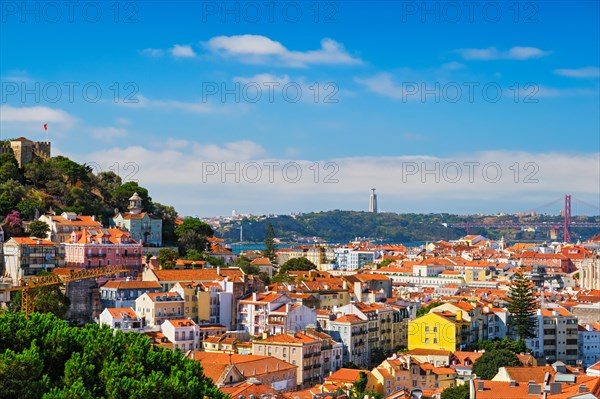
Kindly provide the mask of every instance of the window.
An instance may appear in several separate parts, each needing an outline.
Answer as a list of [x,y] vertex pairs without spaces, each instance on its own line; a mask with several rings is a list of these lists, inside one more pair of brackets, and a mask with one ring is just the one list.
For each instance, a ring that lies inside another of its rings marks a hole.
[[428,344],[429,342],[429,338],[425,338],[425,344]]

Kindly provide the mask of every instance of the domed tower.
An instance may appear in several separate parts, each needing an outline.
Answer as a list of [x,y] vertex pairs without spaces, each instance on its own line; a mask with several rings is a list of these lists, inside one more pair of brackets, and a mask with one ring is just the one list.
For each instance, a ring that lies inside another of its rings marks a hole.
[[128,208],[131,214],[139,214],[141,213],[143,208],[142,205],[142,199],[137,192],[133,194],[133,195],[129,200],[129,204]]

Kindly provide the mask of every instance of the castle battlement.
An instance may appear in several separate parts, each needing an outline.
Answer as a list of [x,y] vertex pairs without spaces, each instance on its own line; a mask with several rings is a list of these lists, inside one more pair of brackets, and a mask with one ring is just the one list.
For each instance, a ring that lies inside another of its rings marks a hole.
[[0,153],[8,153],[8,149],[11,149],[20,167],[22,167],[29,162],[35,157],[38,157],[45,160],[51,157],[51,141],[32,141],[24,137],[21,137],[16,139],[10,140],[10,147],[2,146],[0,148]]

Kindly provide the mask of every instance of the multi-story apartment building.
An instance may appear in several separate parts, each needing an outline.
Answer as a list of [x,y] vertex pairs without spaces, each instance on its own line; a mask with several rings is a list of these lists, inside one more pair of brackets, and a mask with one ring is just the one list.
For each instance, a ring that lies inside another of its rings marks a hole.
[[293,333],[265,336],[261,339],[255,339],[252,343],[252,350],[254,355],[267,356],[272,356],[290,363],[298,367],[297,378],[297,385],[299,389],[304,389],[315,385],[322,378],[321,341],[318,339],[300,332]]
[[95,229],[102,229],[102,224],[98,221],[97,221],[95,216],[88,216],[78,215],[73,212],[64,212],[60,215],[56,215],[54,211],[40,216],[38,220],[47,223],[50,228],[47,238],[49,240],[60,244],[68,242],[71,240],[71,234],[76,231],[80,231],[84,229],[92,230]]
[[138,297],[135,302],[136,306],[136,311],[139,316],[145,319],[145,325],[150,327],[159,326],[167,319],[182,319],[184,310],[184,300],[177,292],[157,292],[153,293],[145,293]]
[[278,308],[270,311],[267,318],[268,328],[268,332],[271,334],[282,334],[288,332],[303,330],[310,325],[316,325],[316,310],[303,305],[300,303],[286,303]]
[[411,388],[411,376],[409,367],[404,359],[387,359],[371,371],[368,376],[367,389],[369,391],[376,392],[383,396],[387,396],[399,391],[409,389]]
[[578,326],[579,352],[583,367],[588,367],[600,361],[600,323],[596,322],[596,323],[585,324]]
[[161,286],[156,282],[149,282],[133,280],[121,281],[110,280],[100,287],[100,303],[101,309],[110,308],[133,308],[135,311],[135,300],[145,292],[161,292]]
[[69,242],[64,243],[65,251],[65,262],[67,266],[72,267],[89,268],[113,265],[121,265],[130,270],[133,276],[140,274],[142,270],[142,245],[130,237],[129,233],[118,229],[103,229],[93,230],[83,229],[79,231],[73,231]]
[[527,347],[533,350],[534,356],[538,359],[542,360],[549,364],[559,361],[569,365],[576,365],[579,358],[578,321],[574,315],[561,306],[547,304],[537,311],[536,316],[537,323],[536,334],[534,338],[526,340]]
[[303,331],[304,334],[317,339],[321,342],[321,363],[322,365],[321,372],[324,376],[336,371],[342,367],[343,357],[343,343],[334,341],[330,335],[312,328],[310,328]]
[[343,363],[353,363],[361,367],[365,367],[369,365],[369,352],[368,331],[369,321],[357,315],[351,314],[345,315],[341,313],[333,314],[326,311],[319,311],[317,317],[319,326],[336,341],[343,343]]
[[161,331],[173,344],[173,350],[179,349],[183,352],[195,350],[200,350],[202,346],[199,327],[192,319],[167,319],[161,325]]
[[365,264],[374,262],[375,258],[375,250],[352,247],[343,247],[334,249],[336,268],[340,270],[354,271],[362,268]]
[[22,278],[36,275],[43,271],[51,271],[58,266],[57,251],[57,245],[47,240],[27,237],[11,237],[4,245],[5,275],[10,278],[14,285],[19,285],[19,280]]
[[469,331],[470,331],[469,323],[463,319],[461,310],[457,310],[455,314],[448,311],[438,312],[432,312],[413,320],[409,320],[408,341],[408,349],[416,349],[414,348],[445,350],[453,352],[467,348],[470,341]]
[[367,304],[363,302],[356,302],[337,309],[344,314],[355,314],[368,321],[368,340],[369,350],[372,351],[378,348],[382,350],[386,353],[390,353],[394,350],[393,329],[392,323],[394,322],[394,310],[391,306],[379,303],[373,303]]
[[240,301],[239,302],[240,328],[249,332],[252,336],[260,335],[264,332],[275,334],[291,331],[299,331],[304,329],[310,325],[316,325],[316,310],[298,303],[291,303],[291,298],[283,294],[271,293],[267,294],[253,293]]

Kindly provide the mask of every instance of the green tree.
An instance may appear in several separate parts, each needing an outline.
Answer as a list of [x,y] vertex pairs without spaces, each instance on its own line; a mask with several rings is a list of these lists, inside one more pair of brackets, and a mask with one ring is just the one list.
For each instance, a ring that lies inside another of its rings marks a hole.
[[196,261],[200,261],[204,260],[204,257],[202,253],[195,249],[191,249],[186,252],[186,254],[185,259],[188,260]]
[[394,260],[390,258],[387,258],[382,261],[377,265],[377,269],[379,269],[383,267],[385,267],[394,262]]
[[509,338],[502,338],[504,339],[499,339],[479,341],[475,344],[473,349],[478,350],[482,350],[489,351],[493,350],[506,349],[511,351],[517,354],[524,353],[529,353],[532,351],[527,348],[524,340],[515,341]]
[[10,179],[5,181],[0,180],[0,214],[5,215],[9,213],[12,210],[16,209],[17,204],[26,196],[26,191],[22,184],[18,181],[14,179]]
[[48,234],[50,231],[50,227],[46,222],[39,220],[33,220],[29,225],[29,232],[31,237],[42,238],[46,238]]
[[461,385],[447,388],[442,392],[441,399],[469,399],[470,391],[469,385],[470,384],[466,383]]
[[21,214],[24,218],[29,219],[34,219],[36,211],[43,211],[45,207],[43,202],[37,198],[31,197],[25,197],[17,204],[16,208]]
[[175,229],[175,233],[180,236],[185,232],[191,230],[195,232],[199,235],[205,237],[214,236],[214,232],[212,228],[206,223],[197,218],[188,218],[183,221],[184,222]]
[[137,182],[130,181],[123,184],[111,192],[112,200],[112,204],[122,212],[127,211],[129,204],[129,199],[136,191],[142,199],[143,210],[148,212],[154,209],[153,206],[152,200],[146,188],[139,186]]
[[420,317],[424,315],[429,313],[430,310],[434,308],[443,304],[444,303],[440,302],[435,301],[433,302],[428,304],[424,307],[419,308],[416,313],[417,317]]
[[377,366],[380,364],[390,356],[391,356],[391,353],[387,352],[381,348],[380,347],[376,347],[371,350],[370,363],[370,364],[372,368]]
[[185,358],[180,351],[174,352],[153,346],[145,335],[136,333],[124,333],[90,323],[82,328],[71,327],[53,315],[33,313],[26,319],[24,314],[5,311],[0,314],[0,397],[13,398],[73,399],[106,398],[158,399],[195,398],[224,399],[228,396],[220,392],[204,374],[200,362]]
[[503,367],[522,366],[522,364],[516,355],[509,350],[502,349],[500,350],[493,350],[485,353],[475,361],[472,368],[472,372],[478,376],[476,377],[486,380],[491,380],[498,372],[499,368]]
[[356,397],[361,398],[363,397],[367,386],[368,378],[366,372],[362,371],[359,374],[359,379],[353,383],[353,392]]
[[536,312],[538,308],[538,302],[534,291],[534,287],[530,280],[526,279],[521,273],[517,273],[507,294],[508,298],[508,304],[507,309],[510,314],[510,319],[509,326],[515,336],[522,340],[536,336]]
[[43,378],[44,363],[39,351],[35,344],[32,342],[30,348],[26,349],[22,353],[17,353],[9,349],[0,354],[0,396],[6,398],[29,398],[36,399],[41,397],[48,384],[47,380]]
[[177,238],[175,234],[175,223],[177,219],[178,215],[174,207],[170,206],[163,205],[159,203],[154,203],[153,214],[161,218],[162,220],[162,239],[164,243],[172,243],[176,242]]
[[285,273],[289,271],[307,271],[317,269],[317,266],[306,258],[302,257],[298,258],[294,258],[290,259],[283,264],[280,269],[278,273]]
[[206,237],[197,233],[196,231],[192,230],[183,231],[179,237],[178,244],[180,254],[185,255],[189,250],[194,250],[202,253],[207,249],[208,245],[208,241]]
[[265,248],[262,252],[262,255],[268,258],[273,263],[275,263],[277,259],[276,250],[277,252],[277,246],[275,242],[275,234],[273,226],[270,222],[267,227],[267,230],[264,241]]
[[157,260],[162,269],[174,269],[176,262],[180,255],[175,251],[169,248],[164,248],[159,251],[159,256],[158,254]]
[[7,181],[11,179],[19,181],[22,180],[22,177],[19,170],[18,163],[13,153],[6,153],[0,155],[0,181]]

